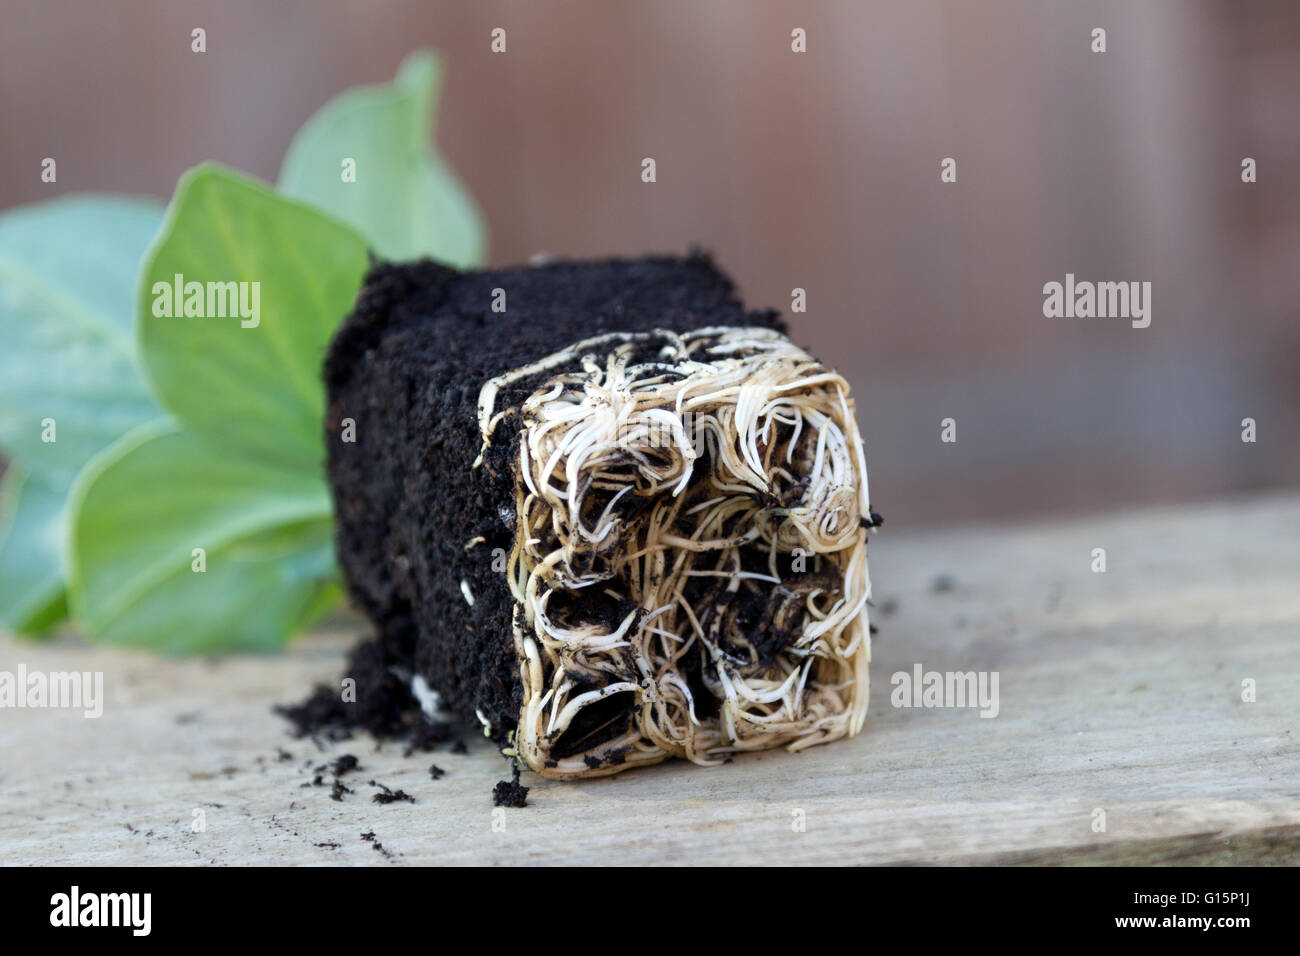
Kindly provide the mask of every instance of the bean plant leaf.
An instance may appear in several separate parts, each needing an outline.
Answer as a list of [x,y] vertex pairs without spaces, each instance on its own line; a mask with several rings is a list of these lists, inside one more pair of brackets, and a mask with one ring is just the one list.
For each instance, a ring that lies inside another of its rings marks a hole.
[[378,255],[389,260],[406,260],[429,256],[462,269],[482,264],[487,240],[481,214],[459,178],[432,148],[434,112],[444,70],[439,56],[423,50],[406,58],[392,84],[351,89],[330,101],[303,126],[288,149],[279,178],[280,190],[307,201],[351,224],[370,241]]
[[28,635],[40,635],[67,616],[63,572],[62,546],[65,491],[51,487],[41,478],[27,473],[16,463],[10,465],[0,486],[0,590],[0,624]]
[[375,256],[400,260],[430,256],[464,268],[482,262],[486,240],[480,214],[458,179],[432,148],[433,114],[443,68],[435,54],[408,57],[393,84],[347,91],[321,109],[295,138],[281,172],[280,191],[215,165],[202,165],[184,174],[165,214],[153,203],[92,195],[54,201],[0,215],[0,446],[8,463],[0,490],[0,624],[34,633],[71,614],[93,639],[178,653],[276,649],[339,600],[331,502],[324,476],[324,354]]
[[158,236],[146,256],[139,281],[139,347],[146,376],[161,404],[189,429],[233,455],[244,455],[319,476],[323,468],[324,388],[321,373],[324,354],[335,329],[351,308],[369,262],[366,242],[349,227],[297,201],[284,198],[261,183],[211,164],[187,172],[181,179]]
[[75,557],[69,579],[73,612],[94,639],[176,653],[279,649],[289,636],[308,625],[339,596],[332,547],[331,506],[327,488],[318,475],[290,471],[237,455],[166,422],[135,431],[93,460],[72,489],[69,551]]
[[162,220],[162,205],[149,200],[88,194],[71,196],[19,208],[0,215],[0,389],[0,447],[11,460],[0,499],[0,625],[27,634],[39,634],[64,618],[62,537],[63,499],[76,474],[89,459],[133,428],[163,415],[148,393],[135,361],[132,337],[135,281],[141,256]]
[[351,308],[369,260],[365,241],[349,227],[257,182],[215,166],[202,166],[184,175],[139,275],[137,330],[141,360],[154,393],[174,421],[134,431],[92,461],[80,474],[69,498],[69,586],[71,610],[93,638],[172,652],[275,649],[308,624],[339,595],[332,545],[331,503],[324,477],[322,358],[335,328]]

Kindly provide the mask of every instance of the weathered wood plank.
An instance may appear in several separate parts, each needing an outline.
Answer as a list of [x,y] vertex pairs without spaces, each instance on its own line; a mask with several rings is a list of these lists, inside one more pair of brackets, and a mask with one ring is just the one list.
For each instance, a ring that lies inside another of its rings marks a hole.
[[[870,716],[860,738],[794,755],[782,752],[743,757],[718,770],[671,764],[600,780],[563,784],[526,775],[531,806],[502,812],[505,830],[494,831],[490,791],[506,764],[467,726],[469,753],[403,757],[399,747],[359,739],[327,748],[289,739],[270,705],[298,698],[312,681],[336,677],[355,622],[303,642],[284,657],[173,661],[66,641],[37,646],[0,637],[0,670],[103,670],[106,707],[98,721],[62,710],[0,709],[0,860],[6,863],[501,863],[1023,862],[1028,863],[1300,862],[1300,497],[1274,497],[1022,528],[984,526],[915,536],[890,526],[871,545],[879,621]],[[890,702],[890,675],[919,663],[928,670],[997,671],[1001,710],[994,720],[970,710],[894,708]],[[335,803],[326,788],[307,786],[311,766],[345,752],[356,753],[365,769],[346,778],[357,792]],[[371,778],[414,795],[416,804],[374,805]],[[1107,549],[1107,573],[1089,570],[1095,547]],[[1257,682],[1257,702],[1242,702],[1244,679]],[[371,831],[392,857],[376,852],[359,834]],[[206,832],[190,830],[195,809],[206,814]],[[1106,811],[1106,831],[1092,829],[1097,809]],[[428,778],[430,762],[448,771],[440,781]],[[794,832],[795,811],[803,811],[807,832]]]

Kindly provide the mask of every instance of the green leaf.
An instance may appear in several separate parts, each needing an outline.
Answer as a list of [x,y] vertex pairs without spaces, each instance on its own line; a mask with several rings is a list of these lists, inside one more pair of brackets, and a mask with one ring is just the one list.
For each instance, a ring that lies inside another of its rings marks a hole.
[[161,418],[135,363],[132,333],[135,281],[141,256],[162,219],[162,206],[149,200],[84,194],[19,208],[0,216],[0,398],[0,445],[13,458],[0,495],[0,602],[0,625],[31,636],[48,630],[65,616],[62,543],[63,503],[74,476],[89,459],[140,423]]
[[[207,164],[184,174],[140,274],[138,331],[141,359],[157,399],[183,424],[226,455],[246,457],[318,476],[323,468],[324,391],[321,374],[323,356],[335,328],[351,308],[369,262],[365,241],[348,227],[303,204],[279,196],[261,183]],[[173,302],[178,274],[183,288],[201,288],[203,317],[185,314],[188,294]],[[241,283],[241,308],[207,297],[206,289]]]
[[340,596],[333,556],[330,500],[324,477],[322,358],[335,327],[352,305],[369,261],[365,241],[348,227],[301,203],[278,196],[262,184],[214,166],[202,166],[185,174],[140,272],[137,329],[142,363],[159,401],[178,421],[139,428],[94,459],[80,474],[69,497],[69,595],[73,612],[94,639],[178,653],[277,649]]
[[[141,256],[157,229],[162,212],[155,202],[85,195],[22,208],[0,216],[0,392],[0,446],[51,485],[67,487],[84,462],[133,427],[160,416],[135,366],[131,333],[135,280]],[[44,421],[54,420],[53,442]]]
[[[232,454],[170,423],[140,428],[97,457],[78,478],[70,497],[69,590],[73,612],[95,639],[174,653],[277,649],[337,600],[339,591],[333,558],[331,508],[327,488],[321,476],[279,468]],[[195,571],[196,549],[203,549],[204,571]]]
[[0,489],[0,560],[0,625],[17,632],[38,636],[66,616],[62,553],[64,490],[49,487],[41,478],[27,474],[19,464],[10,464]]
[[[433,113],[443,73],[440,57],[426,51],[413,54],[404,61],[393,84],[352,89],[331,100],[304,125],[291,144],[280,173],[279,186],[286,193],[309,201],[352,225],[369,239],[379,256],[397,261],[429,256],[463,269],[482,264],[486,241],[481,215],[462,183],[432,149]],[[344,181],[344,162],[355,161],[355,182]]]

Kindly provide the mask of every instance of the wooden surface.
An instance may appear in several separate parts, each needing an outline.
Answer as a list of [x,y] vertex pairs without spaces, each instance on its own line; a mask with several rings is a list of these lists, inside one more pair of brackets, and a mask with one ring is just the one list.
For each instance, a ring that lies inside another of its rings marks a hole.
[[[875,646],[870,715],[860,737],[795,755],[779,752],[743,757],[714,770],[678,762],[590,782],[560,783],[525,774],[530,806],[493,813],[489,791],[507,767],[471,726],[463,732],[470,752],[404,756],[401,747],[360,738],[326,747],[289,738],[270,706],[300,697],[313,680],[336,678],[355,624],[304,640],[283,657],[172,661],[64,641],[37,646],[0,637],[0,669],[102,670],[106,711],[97,721],[67,710],[0,710],[0,855],[2,863],[329,864],[520,863],[1034,863],[1300,863],[1300,497],[1290,496],[1113,516],[1028,528],[988,526],[917,535],[887,525],[870,550],[880,632]],[[998,672],[1001,713],[982,720],[974,710],[892,708],[890,675],[920,663],[928,670]],[[331,801],[328,787],[311,787],[312,767],[345,752],[357,755],[364,769],[343,778],[356,792]],[[370,779],[413,794],[416,803],[375,804]],[[1096,547],[1107,549],[1107,573],[1089,570]],[[1242,702],[1242,680],[1256,681],[1256,702]],[[194,810],[203,810],[207,830],[193,833]],[[1105,810],[1106,830],[1094,832],[1095,810]],[[429,779],[431,762],[447,771],[442,780]],[[371,831],[385,852],[360,838]]]

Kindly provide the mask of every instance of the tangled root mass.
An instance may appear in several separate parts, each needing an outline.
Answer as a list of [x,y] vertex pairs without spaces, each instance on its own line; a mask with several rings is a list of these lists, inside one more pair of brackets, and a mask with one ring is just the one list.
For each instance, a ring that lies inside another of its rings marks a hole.
[[[519,429],[515,537],[506,573],[515,604],[513,631],[524,691],[513,748],[536,772],[556,777],[601,775],[675,756],[710,765],[732,753],[784,745],[797,749],[857,733],[865,719],[870,641],[865,607],[871,591],[866,557],[869,497],[862,445],[847,382],[772,329],[716,327],[681,335],[666,331],[599,336],[492,380],[483,387],[478,410],[485,449],[504,419]],[[497,395],[521,383],[532,388],[520,406],[496,409]]]

